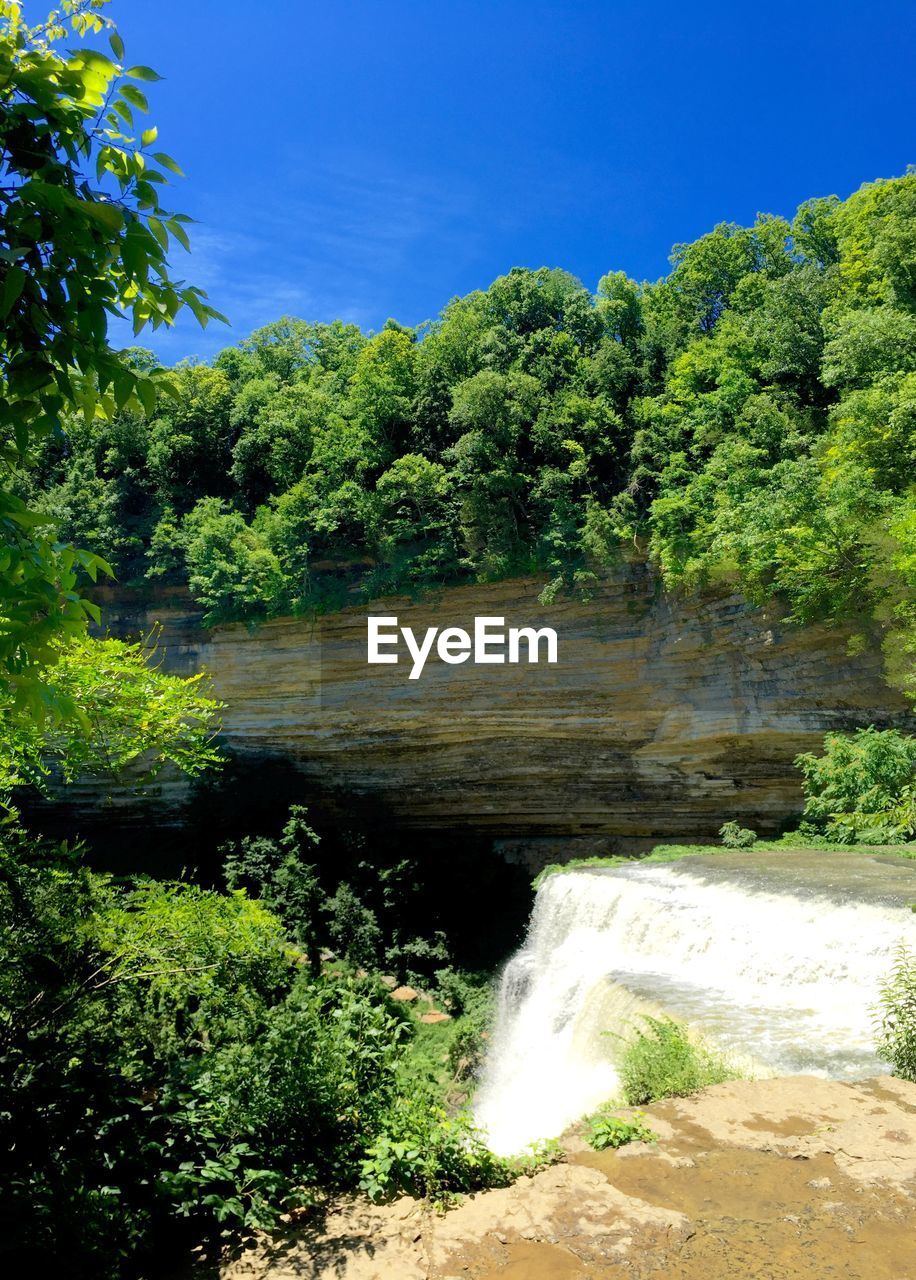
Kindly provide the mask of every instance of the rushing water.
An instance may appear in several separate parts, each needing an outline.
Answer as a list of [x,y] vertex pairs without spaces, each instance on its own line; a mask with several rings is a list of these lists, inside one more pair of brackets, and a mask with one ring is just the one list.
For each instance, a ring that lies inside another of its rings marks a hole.
[[525,944],[503,970],[494,1035],[477,1098],[476,1116],[496,1152],[513,1154],[535,1139],[554,1135],[619,1090],[614,1058],[618,1035],[641,1013],[663,1010],[691,1024],[724,1052],[776,1073],[812,1072],[847,1079],[879,1070],[873,1049],[872,1009],[901,939],[916,947],[916,918],[907,903],[916,897],[916,873],[853,855],[819,855],[806,874],[780,856],[789,877],[780,877],[767,862],[701,859],[694,864],[647,864],[553,875],[538,890]]

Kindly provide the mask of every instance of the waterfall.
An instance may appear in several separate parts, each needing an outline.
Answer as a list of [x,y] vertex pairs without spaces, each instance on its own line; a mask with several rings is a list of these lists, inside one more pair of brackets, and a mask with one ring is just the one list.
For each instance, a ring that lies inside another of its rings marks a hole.
[[844,896],[832,881],[829,895],[793,884],[782,889],[762,878],[712,880],[675,864],[637,864],[551,875],[538,890],[525,944],[503,969],[491,1045],[476,1098],[475,1115],[495,1151],[511,1155],[537,1139],[555,1135],[619,1091],[614,1059],[628,1026],[642,1013],[664,1011],[690,1024],[726,1055],[753,1061],[763,1073],[811,1073],[851,1079],[882,1068],[873,1051],[873,1007],[899,941],[916,946],[916,917],[903,902],[857,898],[855,881]]

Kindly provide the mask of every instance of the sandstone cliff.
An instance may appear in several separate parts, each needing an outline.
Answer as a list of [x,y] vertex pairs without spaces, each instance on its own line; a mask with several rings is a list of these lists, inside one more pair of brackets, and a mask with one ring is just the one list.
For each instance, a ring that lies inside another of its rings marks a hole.
[[[646,566],[631,563],[606,579],[588,604],[566,599],[547,607],[537,604],[538,584],[531,579],[452,588],[416,602],[400,597],[314,619],[277,619],[254,629],[238,624],[203,630],[193,609],[176,603],[141,607],[113,599],[105,612],[109,627],[117,634],[137,633],[160,621],[166,667],[184,673],[206,668],[224,702],[226,742],[244,758],[282,758],[333,802],[369,797],[397,823],[430,830],[467,826],[504,841],[579,837],[582,849],[613,847],[616,839],[712,835],[728,816],[768,832],[800,809],[800,792],[793,756],[818,745],[825,730],[874,723],[912,725],[905,700],[884,684],[878,652],[847,657],[847,635],[825,627],[796,628],[735,598],[677,600],[663,594]],[[474,615],[504,615],[508,625],[551,625],[560,635],[557,665],[449,666],[431,660],[419,681],[409,681],[407,667],[366,665],[366,614],[394,614],[413,629],[457,624],[472,629]],[[160,803],[176,817],[183,787],[167,782]],[[80,788],[80,802],[94,801],[98,793]]]

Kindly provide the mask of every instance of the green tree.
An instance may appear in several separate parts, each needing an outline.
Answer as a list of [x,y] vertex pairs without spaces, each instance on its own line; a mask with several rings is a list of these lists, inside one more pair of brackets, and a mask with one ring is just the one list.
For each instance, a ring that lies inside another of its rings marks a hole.
[[216,622],[231,616],[241,603],[247,616],[262,616],[277,609],[284,599],[285,579],[278,559],[256,527],[249,526],[240,512],[230,509],[219,498],[202,498],[184,520],[183,531],[186,560],[191,589],[206,609],[207,622]]
[[[173,241],[187,248],[186,219],[162,206],[160,192],[176,162],[155,147],[157,129],[136,124],[149,108],[141,83],[158,78],[145,66],[124,67],[124,43],[101,10],[104,0],[64,0],[61,12],[37,27],[27,26],[19,4],[5,0],[0,6],[0,188],[0,417],[3,461],[14,481],[0,492],[0,536],[4,566],[0,579],[0,670],[17,703],[42,716],[48,704],[42,672],[58,655],[58,639],[82,634],[93,608],[78,594],[81,573],[93,577],[106,567],[97,555],[58,545],[48,515],[29,506],[15,490],[15,475],[31,466],[39,442],[62,429],[64,412],[76,406],[87,420],[123,409],[151,413],[166,381],[160,371],[141,368],[107,342],[107,320],[112,313],[132,316],[135,330],[170,323],[182,307],[189,307],[203,324],[215,314],[198,288],[173,283],[166,258]],[[67,51],[61,43],[69,37],[97,36],[107,31],[111,57],[89,44]]]
[[825,735],[823,756],[806,753],[797,756],[795,762],[802,772],[805,797],[805,817],[839,839],[854,839],[858,832],[882,829],[890,839],[905,837],[916,829],[916,738],[893,729],[883,730],[870,726],[850,735],[834,733]]
[[92,774],[114,780],[133,770],[137,781],[152,779],[169,763],[190,777],[218,764],[221,758],[215,742],[222,705],[207,694],[202,675],[183,680],[168,676],[151,661],[151,652],[140,643],[82,638],[62,644],[58,657],[46,673],[50,699],[59,712],[52,722],[17,715],[11,694],[0,695],[0,804],[16,786],[29,783],[43,789],[49,776],[56,773],[64,783]]
[[322,841],[307,820],[307,808],[293,805],[278,841],[264,836],[246,836],[223,847],[223,873],[229,890],[241,889],[262,900],[281,920],[291,936],[305,951],[311,972],[317,975],[321,970],[320,951],[327,938],[322,914],[327,902],[314,861],[309,861]]
[[456,572],[457,563],[448,472],[443,465],[416,454],[407,453],[400,456],[379,478],[376,485],[371,520],[380,558],[395,563],[406,556],[410,563],[410,576],[419,580],[446,579]]
[[354,416],[366,434],[370,466],[383,466],[394,459],[406,446],[409,438],[411,412],[416,390],[415,359],[416,348],[410,332],[390,322],[385,329],[366,344],[359,353],[350,385],[350,399]]
[[163,405],[150,425],[148,467],[160,501],[185,513],[201,498],[208,496],[229,496],[228,474],[231,463],[231,422],[232,390],[228,376],[221,370],[192,364],[179,369],[174,376],[171,402]]

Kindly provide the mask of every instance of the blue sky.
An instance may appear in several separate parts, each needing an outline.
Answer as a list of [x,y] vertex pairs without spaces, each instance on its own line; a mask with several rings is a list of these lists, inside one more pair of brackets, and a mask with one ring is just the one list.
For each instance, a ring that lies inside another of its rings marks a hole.
[[151,64],[166,78],[149,93],[160,142],[185,168],[174,205],[198,219],[191,259],[176,250],[175,271],[202,285],[234,325],[200,332],[189,318],[166,335],[141,338],[168,361],[191,355],[206,357],[284,312],[315,320],[346,319],[377,329],[389,315],[411,325],[435,315],[450,297],[484,286],[514,265],[565,267],[593,288],[606,270],[621,269],[642,280],[664,274],[672,243],[695,238],[721,219],[749,222],[759,210],[789,214],[808,195],[847,194],[868,179],[897,174],[916,161],[916,78],[913,73],[916,8],[910,3],[662,3],[400,0],[369,2],[294,0],[116,0],[111,9],[127,45],[127,61]]

